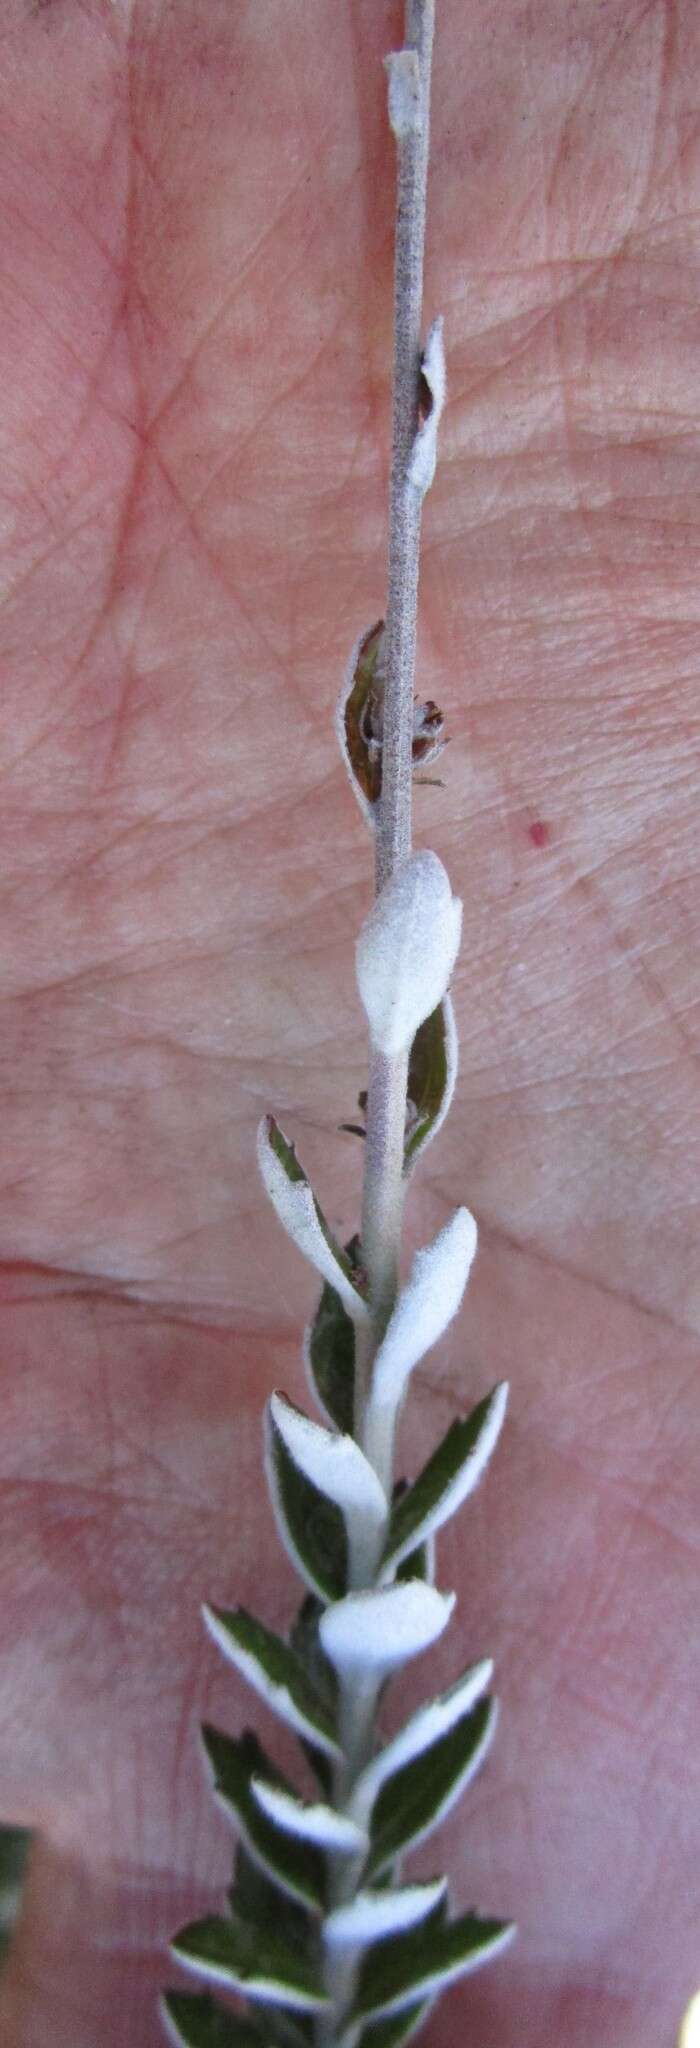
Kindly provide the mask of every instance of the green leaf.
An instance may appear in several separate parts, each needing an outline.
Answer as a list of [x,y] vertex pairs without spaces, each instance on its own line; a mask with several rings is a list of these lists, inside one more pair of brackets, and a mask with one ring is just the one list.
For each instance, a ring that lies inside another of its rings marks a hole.
[[397,1581],[419,1578],[424,1580],[428,1583],[433,1583],[434,1575],[434,1569],[431,1559],[428,1545],[422,1545],[414,1551],[411,1551],[398,1565],[395,1575]]
[[380,620],[356,642],[338,712],[338,736],[345,764],[361,808],[370,821],[374,806],[381,792],[381,719],[383,683],[378,672],[384,642],[384,621]]
[[387,1861],[426,1838],[451,1809],[481,1762],[489,1745],[496,1718],[496,1704],[492,1697],[487,1696],[436,1741],[389,1777],[381,1787],[372,1811],[370,1855],[364,1881],[369,1882]]
[[429,1999],[418,2004],[408,2006],[399,2013],[388,2018],[370,2022],[363,2028],[358,2048],[402,2048],[413,2037],[428,2018],[435,2000]]
[[207,1606],[203,1611],[211,1634],[226,1658],[231,1661],[271,1708],[300,1734],[331,1756],[339,1756],[334,1719],[308,1677],[303,1665],[291,1647],[243,1608],[227,1610]]
[[[315,1316],[305,1338],[305,1358],[311,1391],[315,1394],[326,1417],[344,1433],[352,1433],[354,1422],[354,1381],[355,1335],[353,1322],[336,1290],[327,1281],[323,1286]],[[346,1249],[358,1266],[361,1259],[359,1238],[353,1237]]]
[[250,1855],[244,1844],[239,1840],[236,1845],[233,1881],[227,1892],[229,1908],[235,1920],[247,1922],[274,1936],[280,1935],[288,1945],[306,1958],[315,1954],[311,1924],[306,1910],[289,1896],[282,1893]]
[[27,1861],[32,1841],[32,1831],[22,1827],[8,1825],[0,1827],[0,1964],[4,1959],[10,1945],[19,1913],[26,1872]]
[[296,2013],[293,2020],[277,2007],[260,2000],[259,2007],[261,2019],[262,2038],[266,2048],[310,2048],[314,2038],[314,2022],[313,2015]]
[[267,1478],[275,1515],[284,1544],[300,1575],[313,1592],[326,1602],[331,1602],[343,1596],[347,1587],[347,1538],[344,1518],[340,1508],[327,1498],[301,1470],[292,1458],[274,1421],[270,1417],[268,1428]]
[[[311,1680],[311,1684],[334,1718],[338,1699],[338,1681],[334,1667],[327,1658],[319,1637],[319,1619],[325,1610],[321,1601],[308,1592],[294,1621],[289,1639]],[[301,1747],[326,1798],[330,1798],[334,1784],[331,1758],[301,1737]]]
[[501,1428],[507,1400],[507,1383],[502,1382],[464,1418],[455,1418],[443,1439],[413,1484],[393,1506],[380,1571],[408,1556],[415,1545],[433,1535],[461,1505],[475,1487],[487,1463]]
[[[307,1595],[302,1602],[290,1630],[290,1644],[303,1666],[316,1692],[323,1701],[334,1722],[337,1708],[337,1678],[332,1666],[326,1656],[319,1637],[318,1626],[320,1618],[325,1610],[324,1604],[311,1595]],[[301,1746],[324,1794],[329,1797],[332,1791],[332,1769],[329,1757],[310,1742],[302,1738]]]
[[[420,1578],[429,1583],[434,1583],[435,1568],[434,1547],[429,1538],[426,1543],[420,1543],[398,1562],[395,1572],[396,1580]],[[392,1499],[392,1514],[409,1489],[407,1480],[403,1478],[395,1482]]]
[[207,1995],[173,1992],[165,1993],[162,2002],[169,2037],[183,2048],[264,2048],[264,2038],[256,2025],[245,2018],[223,2010]]
[[404,1172],[408,1172],[415,1164],[419,1156],[444,1122],[453,1093],[457,1068],[457,1044],[453,1010],[450,997],[446,996],[420,1026],[414,1037],[410,1052],[407,1091],[407,1121],[404,1154]]
[[451,1922],[424,1924],[402,1937],[375,1944],[362,1965],[352,2018],[362,2018],[397,2013],[424,1997],[432,1997],[462,1976],[494,1957],[507,1945],[515,1931],[513,1924],[469,1913]]
[[290,1789],[285,1779],[271,1765],[255,1734],[247,1730],[240,1738],[234,1739],[205,1724],[202,1733],[205,1750],[213,1770],[216,1792],[237,1821],[246,1847],[271,1879],[293,1898],[312,1910],[322,1912],[325,1901],[325,1864],[319,1852],[278,1827],[261,1809],[251,1791],[251,1777],[260,1777],[284,1790]]
[[329,1759],[321,1752],[315,1749],[312,1744],[302,1738],[301,1746],[308,1763],[317,1780],[319,1786],[328,1800],[332,1798],[333,1782],[333,1773]]
[[273,1116],[266,1117],[268,1139],[275,1156],[283,1167],[289,1182],[308,1185],[308,1178],[297,1157],[294,1144],[286,1138]]
[[335,1672],[323,1648],[319,1633],[319,1623],[325,1611],[325,1604],[309,1594],[301,1602],[290,1631],[290,1645],[331,1718],[335,1723],[337,1704],[337,1680]]
[[212,1915],[190,1924],[180,1931],[171,1948],[177,1960],[203,1977],[228,1989],[243,1991],[250,1999],[276,2002],[293,2010],[314,2011],[323,2009],[328,2003],[317,1963],[286,1944],[282,1939],[249,1923],[239,1923]]

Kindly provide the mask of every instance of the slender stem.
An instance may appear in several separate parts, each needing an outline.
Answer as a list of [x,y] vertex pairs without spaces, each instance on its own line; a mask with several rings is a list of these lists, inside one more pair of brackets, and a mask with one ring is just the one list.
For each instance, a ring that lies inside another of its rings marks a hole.
[[376,843],[376,884],[379,891],[411,849],[411,748],[416,646],[416,626],[421,497],[405,480],[418,423],[421,328],[429,134],[430,85],[434,23],[434,0],[406,0],[404,50],[415,53],[418,65],[419,89],[415,123],[397,135],[397,193],[394,278],[393,444],[391,469],[381,798]]
[[[408,482],[408,468],[418,425],[422,296],[429,133],[430,86],[434,21],[434,0],[406,0],[404,52],[398,62],[407,66],[415,84],[415,105],[396,123],[397,177],[394,290],[393,442],[389,516],[388,589],[383,716],[382,781],[376,832],[376,887],[378,893],[410,853],[413,704],[414,700],[421,493]],[[403,1207],[403,1160],[407,1075],[406,1055],[391,1059],[372,1051],[370,1059],[361,1235],[373,1326],[363,1345],[358,1347],[355,1422],[356,1432],[362,1440],[373,1355],[383,1334],[396,1296]]]
[[355,1432],[361,1441],[364,1433],[364,1419],[370,1383],[372,1358],[386,1327],[396,1296],[403,1203],[403,1171],[408,1063],[407,1052],[390,1058],[374,1050],[370,1057],[366,1126],[366,1143],[361,1236],[364,1261],[368,1277],[371,1321],[356,1349]]
[[[382,779],[376,834],[376,889],[378,894],[410,853],[413,708],[415,680],[417,594],[422,494],[408,482],[408,468],[419,421],[421,322],[434,0],[406,0],[404,53],[399,61],[407,79],[406,119],[393,122],[398,154],[394,297],[393,445],[390,492],[388,583],[383,720]],[[392,1057],[370,1051],[361,1237],[371,1313],[368,1327],[356,1327],[354,1434],[370,1452],[367,1424],[373,1360],[396,1299],[403,1206],[403,1179],[408,1053]],[[362,1683],[341,1680],[337,1709],[344,1759],[335,1775],[332,1803],[341,1809],[372,1750],[377,1687],[369,1677]],[[316,2048],[335,2048],[339,2038],[355,2038],[355,2028],[346,2033],[343,2023],[355,1971],[348,1963],[340,1972],[329,1951],[326,1960],[326,1983],[333,2005],[314,2025]],[[354,1862],[331,1870],[331,1896],[335,1903],[355,1895],[362,1865]],[[390,1501],[393,1469],[393,1427],[376,1451],[382,1484]]]

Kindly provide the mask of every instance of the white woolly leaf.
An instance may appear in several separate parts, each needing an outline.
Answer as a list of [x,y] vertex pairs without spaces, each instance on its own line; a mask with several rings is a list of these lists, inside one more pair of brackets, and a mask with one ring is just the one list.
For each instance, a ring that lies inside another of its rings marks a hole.
[[314,1845],[327,1852],[360,1855],[367,1850],[367,1835],[352,1819],[323,1802],[308,1804],[287,1791],[263,1779],[252,1778],[251,1785],[252,1793],[269,1819],[301,1840]]
[[347,1310],[356,1322],[366,1321],[368,1314],[367,1306],[354,1284],[350,1262],[330,1231],[294,1149],[271,1116],[262,1119],[258,1129],[258,1160],[263,1183],[280,1222],[301,1252],[340,1296]]
[[456,1211],[430,1246],[416,1252],[408,1283],[401,1291],[376,1356],[365,1424],[365,1449],[376,1469],[383,1470],[385,1444],[408,1380],[416,1364],[441,1337],[459,1308],[476,1249],[477,1231],[473,1216],[464,1206]]
[[424,850],[411,855],[382,889],[360,931],[356,949],[357,981],[374,1046],[389,1058],[408,1048],[419,1028],[445,995],[460,945],[462,903],[453,896],[446,870],[436,854]]
[[388,1516],[387,1500],[377,1475],[357,1443],[347,1434],[334,1434],[296,1408],[282,1395],[274,1393],[268,1405],[273,1425],[279,1432],[294,1463],[310,1482],[342,1511],[347,1529],[350,1576],[355,1585],[374,1575]]
[[428,399],[425,416],[419,427],[413,446],[408,473],[409,482],[423,495],[431,485],[435,473],[437,453],[437,432],[445,401],[446,383],[442,317],[438,317],[430,328],[421,359],[421,372]]
[[455,1603],[455,1595],[443,1595],[421,1580],[407,1580],[382,1589],[353,1593],[326,1610],[319,1620],[319,1635],[326,1655],[339,1672],[387,1675],[437,1640],[447,1624]]
[[446,1894],[447,1879],[443,1877],[433,1881],[374,1891],[360,1889],[351,1903],[336,1909],[326,1916],[323,1926],[324,1942],[336,1949],[364,1947],[378,1940],[404,1931],[420,1922]]

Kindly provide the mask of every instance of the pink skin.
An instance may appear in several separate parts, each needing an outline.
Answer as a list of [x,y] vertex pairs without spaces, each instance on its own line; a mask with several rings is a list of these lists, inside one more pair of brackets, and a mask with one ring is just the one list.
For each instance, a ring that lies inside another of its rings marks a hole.
[[[245,1599],[282,1627],[297,1596],[259,1480],[260,1407],[273,1384],[303,1398],[298,1335],[315,1290],[264,1204],[254,1165],[254,1126],[265,1106],[279,1111],[340,1230],[357,1222],[361,1144],[335,1130],[353,1117],[366,1059],[351,947],[369,896],[369,843],[335,751],[331,714],[350,644],[382,609],[393,171],[380,55],[400,38],[400,9],[381,0],[2,1],[0,10],[3,505],[2,712],[2,1567],[1,1812],[44,1828],[15,1955],[0,1992],[0,2037],[14,2048],[156,2048],[166,1935],[220,1898],[231,1849],[196,1750],[200,1716],[240,1727],[251,1705],[202,1632],[199,1601]],[[426,506],[420,692],[443,705],[451,735],[441,790],[417,790],[415,838],[439,851],[464,902],[464,941],[454,989],[463,1053],[455,1108],[410,1196],[409,1239],[423,1242],[464,1199],[478,1214],[481,1248],[462,1319],[420,1373],[402,1448],[414,1467],[456,1410],[508,1375],[512,1411],[491,1473],[440,1545],[440,1581],[460,1594],[456,1620],[401,1696],[413,1701],[491,1651],[504,1707],[485,1774],[420,1863],[454,1872],[454,1900],[518,1918],[519,1945],[437,2008],[425,2048],[657,2048],[672,2041],[698,1969],[697,1331],[698,661],[698,7],[595,0],[439,0],[426,314],[445,311],[450,390],[437,481]]]

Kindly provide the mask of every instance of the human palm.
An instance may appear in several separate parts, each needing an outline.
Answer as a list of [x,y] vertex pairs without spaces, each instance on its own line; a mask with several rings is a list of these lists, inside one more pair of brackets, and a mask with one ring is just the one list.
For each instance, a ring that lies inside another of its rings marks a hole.
[[[277,1109],[340,1232],[356,1227],[362,1146],[336,1127],[353,1116],[366,1058],[351,952],[370,894],[370,847],[334,746],[332,710],[351,643],[383,606],[393,167],[380,56],[401,39],[400,9],[381,0],[97,0],[2,4],[4,579],[2,654],[3,1267],[2,1812],[44,1830],[0,2010],[8,2048],[156,2048],[164,1941],[183,1918],[218,1898],[231,1854],[196,1748],[201,1716],[239,1726],[252,1706],[203,1638],[201,1598],[242,1599],[283,1627],[299,1592],[277,1545],[259,1475],[261,1406],[275,1383],[302,1398],[299,1332],[315,1289],[265,1207],[252,1160],[258,1114]],[[403,1450],[414,1469],[453,1415],[504,1375],[512,1382],[510,1422],[482,1492],[440,1543],[440,1582],[459,1591],[456,1620],[412,1683],[421,1696],[491,1651],[505,1710],[492,1760],[423,1863],[451,1869],[458,1903],[519,1920],[520,1943],[436,2009],[425,2048],[468,2040],[499,2048],[669,2048],[691,1983],[698,1842],[694,1447],[697,1442],[697,765],[697,281],[699,20],[692,0],[664,10],[440,0],[435,72],[426,316],[444,310],[451,385],[438,476],[425,511],[419,690],[441,702],[452,738],[438,787],[416,789],[415,840],[438,850],[464,903],[464,941],[454,994],[463,1050],[455,1107],[410,1195],[408,1234],[424,1242],[459,1200],[475,1207],[482,1246],[462,1318],[419,1376]]]

